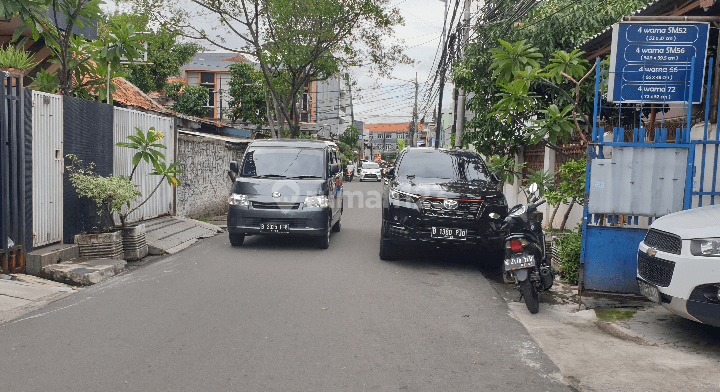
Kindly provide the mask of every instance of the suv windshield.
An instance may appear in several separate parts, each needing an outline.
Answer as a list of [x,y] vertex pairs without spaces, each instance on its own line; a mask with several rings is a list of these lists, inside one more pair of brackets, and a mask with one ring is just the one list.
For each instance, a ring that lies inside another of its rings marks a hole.
[[408,153],[404,154],[397,170],[398,179],[404,180],[407,176],[421,178],[436,178],[468,181],[483,180],[487,180],[489,175],[482,159],[479,155],[472,153],[465,152],[459,153],[431,152],[413,153]]
[[240,174],[241,177],[275,177],[294,178],[298,177],[303,178],[323,178],[324,171],[323,162],[324,150],[315,148],[290,148],[268,147],[252,148],[245,153]]

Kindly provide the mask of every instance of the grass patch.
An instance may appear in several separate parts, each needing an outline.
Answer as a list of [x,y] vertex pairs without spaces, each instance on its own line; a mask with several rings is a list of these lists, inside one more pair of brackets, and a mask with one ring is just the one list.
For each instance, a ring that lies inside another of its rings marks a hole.
[[209,216],[205,217],[200,217],[194,219],[200,221],[207,223],[213,218],[212,216]]
[[637,311],[636,309],[618,309],[612,308],[610,309],[595,309],[596,316],[599,320],[603,321],[607,321],[628,320],[634,316]]

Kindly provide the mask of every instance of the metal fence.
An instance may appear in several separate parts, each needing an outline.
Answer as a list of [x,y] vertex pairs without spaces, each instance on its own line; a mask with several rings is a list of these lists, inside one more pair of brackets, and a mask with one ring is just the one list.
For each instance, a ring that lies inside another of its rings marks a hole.
[[[174,161],[175,153],[173,125],[173,120],[169,118],[116,107],[114,111],[113,130],[113,143],[122,142],[127,142],[127,136],[137,134],[136,127],[146,133],[152,126],[156,131],[162,132],[166,137],[157,142],[168,147],[162,151],[168,164]],[[155,217],[164,214],[173,212],[173,190],[165,181],[147,202],[128,217],[128,222],[132,222]],[[139,185],[139,190],[142,194],[141,201],[151,194],[158,184],[160,177],[149,175],[153,170],[153,166],[141,160],[132,182]],[[129,176],[132,171],[132,159],[136,151],[123,147],[114,146],[113,157],[113,174]]]
[[32,91],[32,158],[33,162],[32,181],[34,195],[33,202],[33,246],[40,246],[62,241],[63,237],[63,173],[64,169],[63,132],[63,100],[61,96]]
[[0,264],[4,273],[22,271],[24,267],[23,258],[26,228],[25,213],[26,209],[25,164],[24,103],[21,76],[11,74],[7,72],[0,72]]

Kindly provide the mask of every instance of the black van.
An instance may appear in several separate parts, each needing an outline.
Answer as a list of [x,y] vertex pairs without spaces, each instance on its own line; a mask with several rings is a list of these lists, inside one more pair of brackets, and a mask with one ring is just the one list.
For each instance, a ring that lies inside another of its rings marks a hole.
[[300,235],[316,237],[319,248],[328,249],[331,231],[340,232],[343,207],[341,166],[336,145],[330,142],[311,140],[255,140],[249,146],[240,165],[232,160],[229,169],[237,175],[229,201],[227,224],[231,246],[241,246],[246,235]]

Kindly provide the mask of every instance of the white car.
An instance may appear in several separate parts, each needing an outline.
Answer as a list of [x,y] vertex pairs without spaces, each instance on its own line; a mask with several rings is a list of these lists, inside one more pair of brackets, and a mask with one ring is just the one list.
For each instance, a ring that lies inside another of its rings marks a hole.
[[707,324],[720,327],[720,205],[715,205],[687,210],[667,215],[658,219],[652,223],[644,240],[639,244],[637,279],[642,294],[649,299],[662,305],[676,314],[685,318]]
[[358,176],[360,181],[366,180],[370,180],[381,181],[381,170],[379,164],[374,162],[363,162],[362,167],[360,168]]

